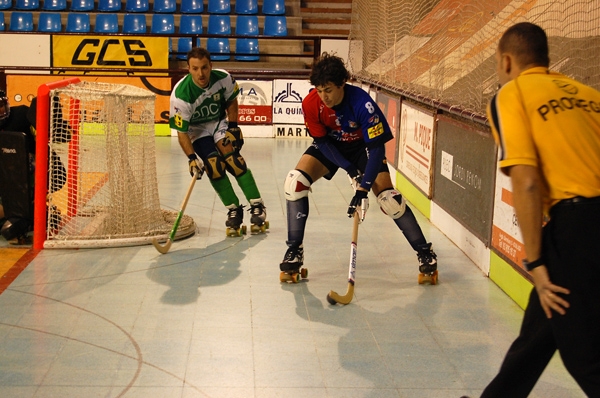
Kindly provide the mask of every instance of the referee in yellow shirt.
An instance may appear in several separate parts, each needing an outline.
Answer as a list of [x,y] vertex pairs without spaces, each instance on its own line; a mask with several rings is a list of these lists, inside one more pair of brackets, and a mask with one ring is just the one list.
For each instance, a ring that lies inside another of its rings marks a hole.
[[[527,397],[557,349],[566,368],[588,397],[600,397],[600,288],[597,281],[600,268],[600,92],[566,76],[549,70],[548,40],[543,28],[530,23],[519,23],[509,28],[501,38],[496,52],[497,72],[501,87],[489,104],[488,117],[500,151],[499,167],[512,181],[514,206],[524,241],[527,260],[524,265],[531,273],[534,283],[519,335],[508,351],[498,374],[484,390],[482,397],[516,398]],[[549,216],[549,222],[542,228],[544,215]]]

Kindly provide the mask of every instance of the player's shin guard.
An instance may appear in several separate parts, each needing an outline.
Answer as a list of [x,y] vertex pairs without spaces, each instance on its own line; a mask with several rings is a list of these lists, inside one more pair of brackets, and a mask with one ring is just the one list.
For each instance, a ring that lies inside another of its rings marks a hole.
[[239,200],[236,195],[231,184],[227,175],[222,176],[224,177],[214,180],[210,179],[210,182],[216,192],[224,205],[228,207],[233,203],[237,208],[239,205]]
[[287,211],[288,237],[288,241],[287,239],[288,246],[299,245],[303,242],[303,238],[307,219],[309,212],[309,204],[308,197],[304,197],[294,201],[286,201]]
[[413,249],[418,252],[420,245],[426,244],[427,242],[417,221],[411,209],[407,205],[404,214],[399,218],[393,220],[402,232],[409,243]]
[[246,172],[236,177],[236,179],[244,195],[249,202],[253,199],[261,198],[261,196],[254,178],[252,173],[250,169],[247,169]]

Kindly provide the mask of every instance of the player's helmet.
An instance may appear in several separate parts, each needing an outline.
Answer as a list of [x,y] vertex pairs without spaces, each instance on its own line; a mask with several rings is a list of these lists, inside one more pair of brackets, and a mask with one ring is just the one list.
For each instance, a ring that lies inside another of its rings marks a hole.
[[7,118],[10,116],[10,107],[6,93],[4,90],[0,90],[0,126],[2,126]]

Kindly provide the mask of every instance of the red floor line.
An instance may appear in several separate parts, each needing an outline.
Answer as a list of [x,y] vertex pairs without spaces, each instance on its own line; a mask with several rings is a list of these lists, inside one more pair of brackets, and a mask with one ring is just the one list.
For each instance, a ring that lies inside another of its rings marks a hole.
[[30,249],[18,260],[15,263],[0,279],[0,294],[2,294],[8,287],[18,276],[29,264],[37,255],[41,250]]

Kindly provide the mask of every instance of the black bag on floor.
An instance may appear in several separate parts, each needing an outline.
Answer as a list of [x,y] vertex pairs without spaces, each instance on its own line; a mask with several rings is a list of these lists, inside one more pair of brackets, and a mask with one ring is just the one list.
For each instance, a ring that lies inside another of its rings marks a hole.
[[[28,149],[28,138],[25,133],[17,132],[0,131],[0,195],[5,215],[8,220],[2,227],[2,235],[8,240],[26,234],[33,222],[33,204],[32,177]],[[13,236],[10,238],[6,238],[6,235]]]

